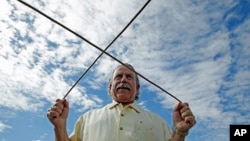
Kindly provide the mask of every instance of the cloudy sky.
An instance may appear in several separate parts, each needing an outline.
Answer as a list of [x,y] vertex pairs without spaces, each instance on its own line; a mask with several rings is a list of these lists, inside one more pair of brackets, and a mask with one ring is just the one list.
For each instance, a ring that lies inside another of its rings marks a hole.
[[[147,78],[182,100],[189,103],[197,119],[197,123],[185,141],[229,141],[229,124],[250,124],[250,99],[249,95],[250,87],[250,8],[250,2],[246,0],[209,0],[205,1],[197,0],[152,0],[139,16],[114,44],[106,51],[123,62],[127,62],[135,66],[136,70]],[[26,6],[15,0],[0,0],[0,110],[0,141],[50,141],[54,140],[53,128],[46,117],[47,110],[57,98],[62,98],[79,77],[92,63],[101,52],[78,37]],[[62,0],[47,1],[43,0],[24,0],[28,3],[66,26],[103,49],[109,44],[146,2],[146,0],[107,0],[103,1],[97,0],[76,0],[72,1]],[[68,121],[68,133],[72,132],[75,121],[82,114],[91,109],[100,107],[112,101],[107,93],[107,81],[113,68],[119,63],[104,54],[88,72],[71,92],[67,98],[70,103],[70,115]],[[141,95],[137,103],[146,109],[156,113],[163,117],[171,128],[172,125],[172,110],[177,101],[148,82],[141,78]]]

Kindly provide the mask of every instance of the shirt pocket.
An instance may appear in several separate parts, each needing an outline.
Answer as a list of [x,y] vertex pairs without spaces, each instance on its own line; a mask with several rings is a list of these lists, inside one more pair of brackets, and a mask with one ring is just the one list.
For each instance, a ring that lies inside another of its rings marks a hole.
[[156,136],[154,132],[155,128],[150,123],[146,123],[142,121],[138,121],[140,122],[137,122],[135,129],[135,133],[136,141],[157,141],[157,140]]

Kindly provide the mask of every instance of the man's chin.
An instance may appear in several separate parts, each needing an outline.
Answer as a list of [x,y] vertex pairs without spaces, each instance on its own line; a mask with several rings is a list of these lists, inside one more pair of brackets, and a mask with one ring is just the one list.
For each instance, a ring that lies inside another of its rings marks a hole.
[[117,102],[122,103],[131,103],[131,99],[126,95],[120,94],[121,95],[117,94],[116,99]]

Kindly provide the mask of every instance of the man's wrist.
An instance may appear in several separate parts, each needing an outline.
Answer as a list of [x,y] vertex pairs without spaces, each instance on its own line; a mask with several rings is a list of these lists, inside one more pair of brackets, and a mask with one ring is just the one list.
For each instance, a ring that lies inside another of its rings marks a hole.
[[172,128],[172,132],[179,135],[183,137],[187,136],[189,131],[188,130],[186,131],[182,131],[180,130],[174,126]]

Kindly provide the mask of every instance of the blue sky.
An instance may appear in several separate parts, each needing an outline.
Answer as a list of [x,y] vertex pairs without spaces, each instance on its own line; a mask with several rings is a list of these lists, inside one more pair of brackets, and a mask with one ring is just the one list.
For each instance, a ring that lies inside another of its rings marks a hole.
[[[250,87],[250,65],[249,61],[250,55],[250,2],[246,0],[229,0],[225,1],[211,0],[207,1],[181,0],[152,0],[146,8],[126,31],[107,51],[123,62],[128,62],[134,65],[137,71],[183,101],[189,102],[197,119],[197,123],[185,141],[229,141],[229,124],[250,124],[250,99],[249,95]],[[0,0],[0,80],[0,141],[49,141],[54,139],[53,128],[46,118],[46,111],[57,98],[62,98],[77,79],[90,65],[101,52],[29,8],[14,0]],[[100,47],[104,49],[130,20],[146,1],[132,0],[128,1],[118,0],[114,1],[82,0],[69,1],[63,0],[46,1],[34,0],[24,0],[27,2],[62,23]],[[73,90],[67,98],[71,107],[68,122],[68,132],[70,133],[77,118],[88,110],[101,107],[111,101],[107,93],[107,81],[112,70],[118,63],[104,54]],[[141,78],[141,88],[140,99],[136,102],[146,109],[161,115],[171,128],[172,124],[172,110],[177,101]]]

